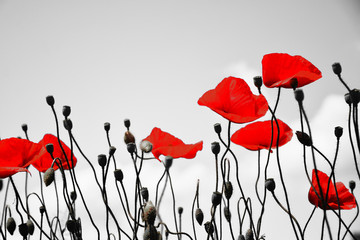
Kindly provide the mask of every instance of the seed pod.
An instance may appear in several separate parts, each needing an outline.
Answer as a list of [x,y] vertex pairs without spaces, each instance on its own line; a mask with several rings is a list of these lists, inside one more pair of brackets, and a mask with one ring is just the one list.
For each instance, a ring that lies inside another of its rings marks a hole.
[[260,89],[263,83],[262,78],[261,76],[256,76],[252,79],[254,80],[254,85],[259,89]]
[[49,106],[53,106],[55,102],[54,97],[50,95],[46,97],[46,101]]
[[146,187],[142,187],[140,191],[142,198],[147,202],[148,201],[149,193],[147,188]]
[[148,201],[145,206],[144,211],[143,220],[149,224],[149,225],[153,225],[156,217],[156,209],[154,205],[153,205],[151,201]]
[[350,182],[349,180],[349,187],[352,192],[355,188],[356,186],[356,185],[355,181],[351,180]]
[[70,115],[71,111],[71,110],[70,106],[63,106],[62,112],[64,117],[68,117]]
[[337,138],[340,138],[343,134],[343,128],[339,126],[335,127],[334,133]]
[[351,100],[353,104],[357,105],[360,101],[360,90],[358,89],[352,89],[350,93]]
[[55,176],[55,171],[52,167],[48,169],[47,169],[45,173],[44,174],[43,180],[45,184],[45,186],[49,186],[54,180]]
[[199,208],[197,208],[195,212],[195,217],[196,219],[199,224],[199,225],[203,225],[202,224],[204,217],[202,210]]
[[52,143],[48,143],[48,145],[47,143],[45,147],[46,149],[49,154],[53,154],[54,148],[54,147]]
[[309,135],[303,132],[297,131],[296,130],[296,135],[299,142],[306,146],[310,146],[312,145],[312,141]]
[[251,229],[248,229],[245,235],[245,240],[254,240],[254,238],[253,233]]
[[123,173],[121,169],[116,169],[115,171],[114,169],[114,174],[115,178],[117,181],[122,182],[123,178]]
[[46,210],[44,206],[43,205],[39,207],[39,210],[42,215],[45,211]]
[[180,216],[183,212],[183,207],[178,207],[178,213]]
[[213,192],[211,200],[214,207],[215,206],[216,206],[220,204],[221,202],[221,200],[222,196],[220,192],[216,191],[217,192]]
[[129,119],[125,119],[124,122],[125,127],[129,130],[130,124],[130,120]]
[[73,124],[70,118],[66,118],[68,119],[64,119],[63,122],[64,127],[66,130],[71,131],[73,127]]
[[211,149],[214,155],[218,155],[220,151],[220,146],[219,142],[215,142],[211,143]]
[[173,160],[174,159],[170,156],[166,156],[165,158],[164,165],[165,163],[165,167],[167,170],[172,166]]
[[109,151],[109,155],[110,157],[113,156],[116,150],[116,147],[112,146],[110,146]]
[[106,166],[107,162],[107,160],[106,155],[102,154],[101,154],[99,155],[98,156],[98,163],[102,168]]
[[214,123],[214,129],[217,134],[220,134],[222,130],[220,123],[216,123],[215,125]]
[[136,149],[136,145],[133,143],[128,143],[127,145],[127,149],[130,154],[134,153]]
[[152,147],[152,143],[146,140],[143,140],[140,144],[140,148],[143,152],[147,153],[151,152],[153,145]]
[[346,93],[344,96],[345,102],[350,105],[352,103],[352,99],[351,98],[350,93]]
[[270,179],[266,179],[265,184],[266,189],[271,192],[273,192],[275,188],[276,187],[275,182],[273,178],[268,178]]
[[210,221],[208,221],[204,224],[205,230],[209,235],[212,235],[214,231],[214,227]]
[[294,92],[295,98],[300,104],[304,99],[304,94],[302,90],[303,89],[296,89]]
[[12,236],[16,228],[16,223],[13,217],[9,217],[7,220],[6,225],[7,230]]
[[34,229],[34,224],[30,219],[28,220],[27,220],[26,224],[28,229],[28,233],[31,235],[33,235],[35,227]]
[[340,75],[342,71],[342,67],[341,67],[340,63],[336,62],[333,64],[332,65],[333,72],[337,75]]
[[110,129],[110,123],[109,122],[105,122],[104,124],[104,128],[107,133]]
[[70,219],[68,221],[67,219],[66,226],[66,227],[70,233],[75,233],[76,231],[76,222],[74,220]]
[[22,124],[21,126],[23,131],[26,133],[28,129],[28,125],[26,124]]
[[225,206],[224,209],[224,215],[227,221],[230,222],[231,220],[231,213],[228,206]]
[[77,199],[77,195],[75,191],[72,191],[70,194],[70,198],[73,202],[74,201]]
[[124,135],[124,140],[125,144],[131,143],[135,143],[135,139],[134,135],[129,131],[126,131]]
[[23,223],[19,225],[18,227],[19,233],[23,236],[24,240],[28,234],[28,227],[26,223]]
[[226,181],[228,182],[225,182],[224,189],[224,191],[226,199],[230,199],[232,195],[233,191],[233,187],[231,182],[230,181]]

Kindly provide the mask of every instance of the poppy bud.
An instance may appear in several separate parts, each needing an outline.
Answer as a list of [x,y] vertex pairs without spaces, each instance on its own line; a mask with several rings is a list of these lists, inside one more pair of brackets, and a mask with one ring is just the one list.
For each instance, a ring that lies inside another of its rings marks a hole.
[[153,146],[152,143],[146,140],[142,140],[144,141],[141,141],[140,145],[140,149],[144,152],[147,153],[151,152]]
[[109,155],[110,157],[113,156],[116,150],[116,147],[112,146],[109,148]]
[[28,129],[28,125],[26,124],[22,124],[21,126],[23,131],[26,133]]
[[303,89],[296,89],[294,92],[295,98],[300,104],[304,99],[304,94],[302,90]]
[[231,220],[231,213],[228,206],[225,206],[224,209],[224,214],[225,218],[229,223]]
[[166,156],[165,159],[164,163],[165,167],[167,170],[171,167],[173,162],[173,158],[170,156]]
[[333,72],[337,75],[340,75],[342,71],[342,67],[341,67],[340,63],[336,62],[333,64],[332,65]]
[[135,138],[133,134],[129,131],[126,131],[124,135],[124,141],[126,144],[131,143],[135,143]]
[[16,228],[16,224],[14,219],[13,217],[9,217],[7,220],[6,224],[6,228],[8,232],[9,232],[12,236]]
[[214,155],[218,155],[220,151],[220,146],[219,142],[215,142],[211,143],[211,149]]
[[360,90],[358,89],[353,89],[352,91],[351,89],[350,95],[352,103],[356,105],[360,102]]
[[297,78],[292,78],[290,81],[290,86],[294,89],[292,90],[296,90],[296,89],[298,86],[298,82]]
[[116,169],[115,171],[114,169],[114,174],[115,178],[117,181],[122,182],[123,178],[123,173],[121,169]]
[[74,220],[70,219],[68,221],[67,219],[66,226],[66,227],[70,233],[75,233],[76,229],[76,222]]
[[157,232],[155,227],[152,225],[148,225],[145,229],[143,235],[143,240],[158,240],[158,232]]
[[296,135],[300,143],[301,143],[306,146],[310,146],[312,145],[312,141],[309,135],[303,132],[297,131],[296,130]]
[[148,201],[145,206],[144,211],[143,220],[149,224],[149,225],[153,225],[156,217],[156,209],[154,205],[153,205],[151,201]]
[[125,127],[129,130],[130,124],[130,120],[129,119],[125,119],[124,122]]
[[217,192],[213,192],[211,200],[214,207],[215,206],[216,206],[220,204],[221,202],[221,200],[222,196],[220,192],[216,191]]
[[346,93],[344,96],[345,102],[350,105],[352,102],[352,100],[349,93]]
[[243,236],[242,234],[238,236],[238,240],[245,240],[244,234]]
[[109,122],[105,122],[104,124],[104,128],[107,133],[110,129],[110,123]]
[[183,212],[183,207],[179,207],[178,209],[178,213],[180,216]]
[[210,221],[207,221],[204,225],[206,232],[210,235],[212,235],[214,231],[214,227]]
[[73,123],[72,123],[71,119],[67,118],[68,119],[64,119],[63,122],[64,128],[69,131],[71,131],[73,127]]
[[146,187],[142,187],[140,191],[142,198],[147,202],[148,201],[149,193],[147,188]]
[[33,235],[34,231],[34,224],[30,219],[28,220],[27,220],[26,224],[28,229],[28,233],[31,235]]
[[214,123],[214,129],[217,134],[220,134],[222,130],[221,125],[220,123],[216,123],[215,125]]
[[45,144],[47,145],[45,146],[48,153],[52,155],[54,150],[54,147],[52,143],[47,143],[49,144]]
[[195,212],[195,217],[196,219],[199,224],[199,225],[203,225],[202,224],[204,217],[202,210],[199,208],[197,208]]
[[101,154],[99,155],[98,156],[98,163],[101,167],[105,167],[107,163],[107,160],[106,155],[102,154]]
[[352,192],[355,188],[356,186],[356,185],[355,181],[351,180],[350,182],[349,180],[349,187]]
[[133,154],[134,153],[136,149],[136,145],[133,143],[128,143],[127,145],[127,149],[130,154]]
[[54,172],[55,172],[54,168],[50,167],[52,168],[47,169],[45,173],[44,174],[43,180],[45,184],[45,186],[49,186],[54,180],[55,175]]
[[268,178],[270,179],[266,179],[265,184],[266,189],[271,192],[273,192],[276,186],[275,182],[273,178]]
[[46,101],[49,106],[53,106],[55,102],[54,97],[50,95],[46,97]]
[[45,211],[45,207],[43,205],[39,207],[39,210],[42,215]]
[[253,233],[251,229],[248,229],[245,235],[245,240],[254,240],[254,238]]
[[2,190],[3,186],[3,181],[4,180],[0,179],[0,192]]
[[226,199],[230,199],[232,195],[233,191],[233,187],[231,182],[230,181],[226,181],[228,182],[225,182],[224,189],[224,191]]
[[343,128],[339,126],[335,127],[335,128],[334,132],[336,137],[339,138],[342,136],[343,132]]
[[67,105],[63,106],[62,112],[64,117],[68,117],[70,115],[71,111],[71,110],[70,106],[65,106]]
[[74,201],[77,199],[77,195],[75,191],[72,191],[70,194],[70,198],[73,202]]
[[26,223],[23,223],[19,225],[18,227],[19,233],[23,236],[24,240],[28,234],[28,227]]
[[256,76],[252,79],[254,80],[254,85],[259,89],[260,89],[263,83],[262,81],[262,77],[260,76]]

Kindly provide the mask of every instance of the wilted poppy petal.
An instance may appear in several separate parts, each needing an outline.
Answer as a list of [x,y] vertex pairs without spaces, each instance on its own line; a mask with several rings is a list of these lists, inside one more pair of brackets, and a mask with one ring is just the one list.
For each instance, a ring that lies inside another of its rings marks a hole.
[[235,123],[244,123],[253,121],[265,115],[268,109],[268,105],[266,100],[263,95],[254,95],[247,84],[242,78],[229,77],[224,79],[217,85],[215,89],[211,89],[203,94],[198,101],[198,105],[206,106],[208,107],[225,118]]
[[[53,161],[53,160],[48,152],[47,153],[46,146],[47,144],[52,143],[54,147],[54,149],[53,154],[54,158],[58,158],[61,160],[63,168],[68,170],[71,166],[75,166],[77,162],[77,160],[75,156],[73,156],[73,162],[71,162],[71,151],[69,147],[63,142],[60,140],[62,148],[64,149],[64,152],[63,152],[59,144],[58,139],[57,137],[51,134],[46,134],[43,138],[38,144],[42,147],[41,148],[37,155],[35,156],[35,160],[32,164],[37,170],[41,172],[45,172],[48,168],[50,168]],[[56,170],[58,168],[56,164],[52,167]],[[66,159],[69,161],[69,165],[66,160]],[[65,157],[64,153],[65,152],[66,156],[67,157]]]
[[195,157],[198,151],[202,150],[203,142],[201,141],[197,143],[193,144],[186,144],[181,140],[168,133],[163,131],[159,128],[155,127],[152,131],[149,136],[144,139],[152,143],[153,147],[152,148],[152,152],[155,158],[157,158],[160,162],[159,156],[162,155],[166,156],[170,156],[174,158],[186,158],[190,159]]
[[264,56],[262,60],[262,67],[263,81],[264,85],[270,88],[276,87],[291,88],[290,82],[292,78],[296,78],[298,82],[297,87],[301,87],[317,80],[322,77],[320,70],[316,68],[313,64],[304,58],[298,55],[292,56],[288,54],[284,53],[272,53]]
[[0,167],[0,178],[5,178],[11,176],[16,173],[20,172],[24,172],[29,171],[25,168],[21,167]]
[[36,155],[40,148],[38,144],[25,139],[13,138],[7,138],[9,139],[4,139],[0,141],[0,166],[5,167],[26,167],[30,165],[33,160],[33,156]]
[[[336,183],[336,189],[338,193],[338,197],[337,198],[334,184],[330,181],[328,194],[327,199],[327,205],[325,209],[327,210],[331,208],[334,209],[339,209],[338,198],[339,198],[340,205],[340,209],[351,209],[356,207],[356,203],[355,198],[344,185],[344,184],[340,182]],[[318,197],[321,197],[320,193],[320,189],[318,183],[315,172],[313,169],[312,174],[312,184],[315,188],[311,187],[310,188],[308,195],[309,202],[318,207],[324,209],[321,199]],[[328,186],[329,177],[324,173],[318,170],[317,170],[320,186],[324,197],[325,197]]]
[[[272,130],[271,121],[256,122],[251,123],[235,132],[231,137],[231,141],[248,149],[251,150],[269,149],[271,142]],[[280,134],[278,147],[282,146],[291,140],[293,133],[291,128],[279,119],[277,121],[279,125],[279,130]],[[273,135],[272,148],[276,147],[277,142],[278,130],[277,126],[275,121],[273,121]]]

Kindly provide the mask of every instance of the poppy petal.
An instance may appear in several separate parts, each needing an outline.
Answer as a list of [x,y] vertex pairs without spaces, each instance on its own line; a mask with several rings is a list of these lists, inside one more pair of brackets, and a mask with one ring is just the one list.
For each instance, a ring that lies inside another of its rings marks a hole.
[[284,53],[272,53],[264,56],[262,60],[262,72],[263,82],[266,87],[273,88],[275,87],[292,88],[290,83],[292,78],[296,78],[298,82],[298,86],[296,87],[301,87],[317,80],[322,77],[320,70],[316,68],[313,64],[304,58],[298,55],[292,56],[288,54]]
[[20,167],[0,167],[0,178],[4,178],[14,175],[15,173],[22,172],[29,172],[26,168]]

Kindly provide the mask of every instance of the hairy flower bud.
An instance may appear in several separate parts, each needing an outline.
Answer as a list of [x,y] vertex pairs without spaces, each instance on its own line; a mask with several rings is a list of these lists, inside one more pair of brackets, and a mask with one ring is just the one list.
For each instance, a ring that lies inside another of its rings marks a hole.
[[178,213],[180,216],[183,212],[183,207],[178,207]]
[[218,155],[220,151],[220,146],[219,142],[215,142],[211,143],[211,149],[214,155]]
[[226,181],[228,182],[225,182],[224,189],[224,191],[226,199],[230,199],[232,195],[233,191],[233,187],[231,182],[230,181]]
[[352,192],[355,188],[356,186],[356,185],[355,181],[351,180],[350,182],[349,180],[349,187]]
[[214,207],[215,206],[216,206],[220,204],[221,202],[221,200],[222,196],[220,192],[216,191],[217,192],[213,192],[211,200]]
[[70,115],[71,111],[71,110],[70,106],[65,106],[67,105],[63,106],[62,112],[64,117],[68,117]]
[[150,225],[153,225],[157,214],[155,206],[153,205],[151,201],[148,201],[145,205],[143,219],[146,222]]
[[14,219],[13,217],[9,217],[7,220],[6,224],[6,228],[8,232],[9,232],[12,236],[16,228],[16,224]]
[[34,224],[30,219],[28,220],[27,220],[26,224],[28,229],[28,233],[31,235],[33,235],[35,228],[34,229]]
[[304,145],[306,146],[310,146],[312,145],[312,141],[309,135],[303,132],[297,131],[296,130],[296,135],[299,142]]
[[302,90],[303,89],[296,89],[294,92],[295,98],[299,103],[303,103],[302,102],[304,99],[304,94]]
[[28,129],[28,125],[26,124],[22,124],[21,126],[23,131],[26,133]]
[[292,90],[296,90],[296,89],[298,86],[298,82],[297,78],[292,78],[290,81],[290,86],[294,89]]
[[134,143],[135,143],[135,138],[133,134],[129,131],[126,131],[124,135],[124,140],[125,144]]
[[117,181],[122,182],[123,178],[123,173],[121,169],[116,169],[115,171],[114,169],[114,174],[115,178]]
[[140,191],[142,198],[147,202],[149,197],[149,193],[147,188],[146,187],[142,187]]
[[224,214],[225,218],[229,223],[231,220],[231,213],[228,206],[225,206],[224,209]]
[[68,221],[67,219],[66,226],[66,227],[70,233],[75,233],[76,231],[76,224],[75,220],[69,219]]
[[210,235],[212,235],[214,231],[214,227],[212,223],[209,221],[207,221],[204,225],[206,232]]
[[28,234],[28,227],[26,223],[23,223],[19,225],[18,228],[19,232],[24,239],[26,239],[26,238]]
[[107,162],[107,158],[106,155],[102,154],[101,154],[99,155],[98,156],[98,163],[102,168],[106,166]]
[[337,138],[340,138],[343,134],[343,128],[339,126],[335,127],[334,133]]
[[124,122],[124,124],[127,129],[128,130],[129,130],[130,124],[130,120],[129,119],[125,119]]
[[251,229],[248,229],[245,235],[245,240],[254,240],[254,238],[253,233]]
[[220,123],[216,123],[215,125],[214,123],[214,129],[217,134],[220,134],[222,130],[221,125]]
[[336,75],[340,75],[342,71],[342,67],[341,67],[340,63],[336,62],[332,64],[332,67],[333,71]]
[[54,97],[50,95],[46,97],[46,101],[49,106],[53,106],[55,102]]
[[152,143],[146,140],[142,140],[144,141],[141,141],[140,145],[140,149],[144,152],[147,153],[151,152],[153,146]]
[[104,128],[107,133],[110,129],[110,123],[109,122],[105,122],[104,124]]
[[43,180],[45,184],[45,186],[49,186],[54,180],[55,176],[55,172],[54,168],[50,167],[52,168],[47,169],[45,173],[44,172]]
[[263,83],[262,78],[261,76],[256,76],[252,79],[254,80],[254,85],[259,89],[260,89]]
[[266,179],[265,184],[266,189],[271,192],[272,192],[274,191],[276,186],[275,182],[273,178],[268,178],[270,179]]
[[69,131],[71,131],[73,127],[73,123],[72,123],[71,119],[67,118],[68,119],[64,119],[63,122],[64,128]]
[[197,208],[195,212],[195,217],[196,219],[199,224],[199,225],[203,225],[202,224],[204,217],[202,210],[199,208]]

